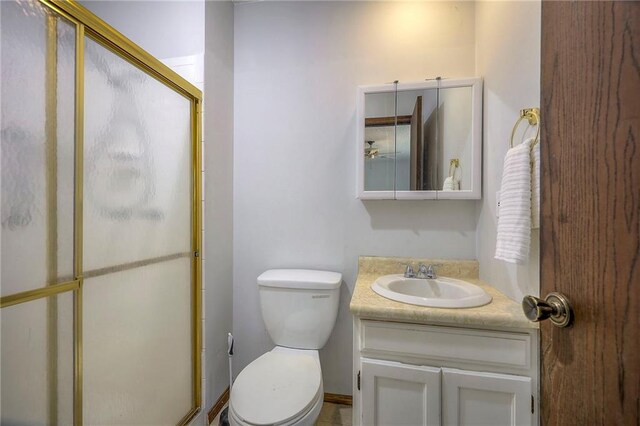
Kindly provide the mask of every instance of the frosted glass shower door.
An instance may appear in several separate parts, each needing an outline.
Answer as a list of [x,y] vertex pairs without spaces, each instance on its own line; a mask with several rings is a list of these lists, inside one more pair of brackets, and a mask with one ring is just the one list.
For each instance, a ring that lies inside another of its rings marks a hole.
[[0,392],[0,425],[188,424],[201,409],[200,207],[201,181],[200,129],[202,92],[74,1],[44,0],[0,0],[0,123],[1,173]]
[[74,368],[73,310],[74,290],[78,285],[74,280],[73,262],[74,186],[74,130],[75,46],[76,28],[74,24],[37,3],[0,1],[0,89],[1,209],[0,362],[0,425],[65,425],[73,422],[73,390]]
[[193,399],[192,316],[192,238],[193,212],[192,108],[189,100],[87,36],[85,48],[83,235],[83,265],[84,275],[83,298],[83,416],[85,424],[177,424],[192,408]]
[[[73,279],[74,141],[75,27],[37,4],[24,5],[17,2],[2,1],[0,5],[1,15],[0,57],[2,81],[1,88],[1,168],[2,278],[1,295],[6,296]],[[23,267],[27,258],[31,267]]]

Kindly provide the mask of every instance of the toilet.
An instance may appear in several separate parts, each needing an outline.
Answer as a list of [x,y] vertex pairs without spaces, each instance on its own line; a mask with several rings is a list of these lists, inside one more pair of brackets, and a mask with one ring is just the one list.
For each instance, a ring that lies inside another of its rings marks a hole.
[[323,271],[295,269],[275,269],[264,272],[257,278],[262,316],[275,348],[259,357],[242,370],[232,385],[229,407],[229,420],[231,425],[258,425],[299,426],[313,425],[318,418],[324,397],[322,374],[318,351],[324,346],[332,331],[337,317],[340,287],[342,279],[341,273]]

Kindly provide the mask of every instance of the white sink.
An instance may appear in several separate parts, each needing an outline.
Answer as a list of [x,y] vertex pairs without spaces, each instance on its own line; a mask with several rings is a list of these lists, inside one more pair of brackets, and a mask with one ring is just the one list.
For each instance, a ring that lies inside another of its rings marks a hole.
[[383,297],[400,302],[410,304],[430,307],[451,308],[467,308],[481,306],[490,303],[493,298],[478,286],[461,280],[445,277],[440,277],[433,279],[406,278],[401,274],[381,276],[371,286],[372,290]]

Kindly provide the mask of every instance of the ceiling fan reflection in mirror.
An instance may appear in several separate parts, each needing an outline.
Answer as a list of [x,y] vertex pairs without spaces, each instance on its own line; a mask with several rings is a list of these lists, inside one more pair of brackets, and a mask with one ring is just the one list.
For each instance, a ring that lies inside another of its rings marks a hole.
[[364,152],[365,160],[372,160],[376,158],[392,158],[396,156],[396,152],[392,152],[380,153],[378,148],[373,146],[376,141],[372,140],[367,140],[368,147],[366,147]]

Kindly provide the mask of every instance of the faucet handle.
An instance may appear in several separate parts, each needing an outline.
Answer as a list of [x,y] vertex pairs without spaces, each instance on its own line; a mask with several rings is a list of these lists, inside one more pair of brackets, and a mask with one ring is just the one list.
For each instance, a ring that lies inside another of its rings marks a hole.
[[407,264],[406,267],[404,275],[404,277],[409,278],[413,278],[415,277],[415,273],[414,272],[413,267],[411,264]]
[[438,264],[430,264],[428,265],[428,269],[432,270],[433,272],[434,268],[438,268],[444,265],[440,263]]
[[420,264],[419,269],[417,276],[419,278],[433,279],[438,278],[434,269],[440,266],[442,266],[442,264],[430,264],[428,265]]

